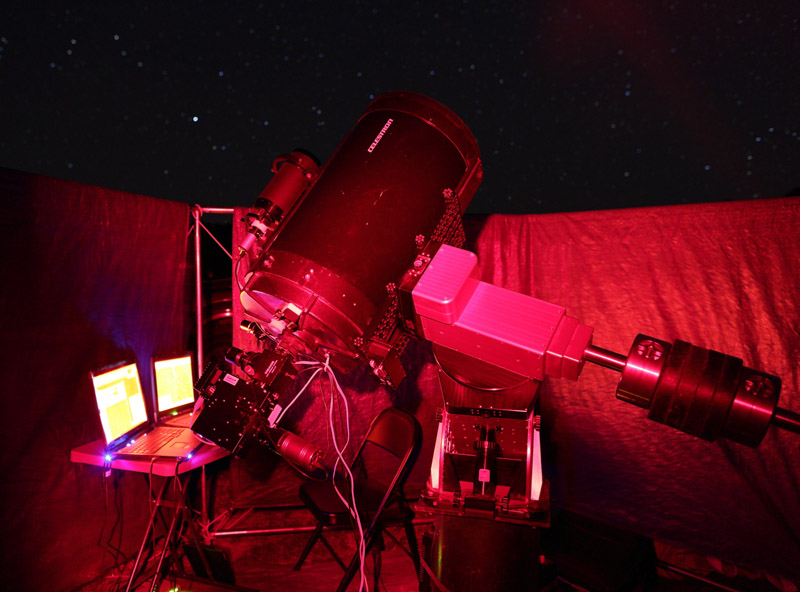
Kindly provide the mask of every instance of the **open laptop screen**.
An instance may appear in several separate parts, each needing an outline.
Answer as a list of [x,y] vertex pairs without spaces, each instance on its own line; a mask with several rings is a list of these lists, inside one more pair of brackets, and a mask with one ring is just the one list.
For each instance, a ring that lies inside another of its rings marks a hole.
[[108,369],[105,369],[91,373],[94,390],[101,421],[107,444],[111,444],[121,437],[143,425],[147,422],[147,417],[144,399],[138,370],[135,363],[128,363]]
[[159,415],[166,413],[173,412],[190,408],[194,403],[193,359],[191,353],[174,357],[153,360],[154,375],[157,398],[157,409]]

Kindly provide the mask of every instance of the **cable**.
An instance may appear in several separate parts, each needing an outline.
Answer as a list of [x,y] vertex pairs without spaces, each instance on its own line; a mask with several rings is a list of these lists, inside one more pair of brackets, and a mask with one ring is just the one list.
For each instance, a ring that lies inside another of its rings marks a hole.
[[[274,423],[277,425],[291,407],[308,387],[317,375],[324,370],[323,365],[318,362],[312,361],[298,361],[294,364],[314,365],[321,366],[316,368],[305,384],[297,393],[287,406],[280,412]],[[311,369],[308,368],[304,370]]]
[[[115,509],[117,516],[106,541],[106,546],[114,551],[115,563],[119,566],[121,556],[123,560],[123,565],[128,560],[127,556],[123,553],[121,548],[124,523],[124,514],[122,504],[122,491],[119,485],[119,481],[120,475],[115,475],[114,498]],[[113,543],[114,534],[117,530],[119,527],[118,541],[116,545]]]
[[122,504],[122,491],[119,485],[119,481],[124,473],[119,473],[115,474],[114,489],[115,487],[114,506],[117,513],[118,521],[119,525],[118,546],[114,546],[111,541],[111,535],[109,535],[108,544],[117,549],[122,557],[122,562],[117,561],[117,565],[119,569],[116,580],[113,586],[112,590],[120,590],[124,582],[123,581],[124,568],[130,560],[130,557],[121,552],[121,548],[123,539],[124,523],[124,514]]
[[[369,590],[365,572],[366,545],[363,528],[356,503],[355,488],[355,479],[343,454],[350,442],[349,408],[346,397],[330,365],[330,356],[327,355],[324,364],[316,361],[299,361],[294,363],[312,366],[320,366],[301,391],[305,389],[320,371],[324,371],[329,380],[331,391],[331,402],[330,407],[326,406],[330,436],[337,455],[331,475],[331,482],[336,494],[348,510],[354,522],[359,534],[358,546],[360,575],[360,582],[359,591]],[[339,399],[344,404],[345,410],[344,416],[345,436],[345,442],[341,447],[336,435],[335,412]],[[350,484],[350,501],[346,498],[339,489],[336,483],[336,474],[340,462],[343,467]],[[337,391],[340,397],[336,397]]]
[[150,515],[153,520],[151,533],[152,547],[152,552],[155,556],[156,542],[157,540],[155,530],[156,532],[156,524],[154,516],[155,516],[154,512],[157,511],[157,506],[158,500],[155,501],[156,505],[154,509],[153,485],[154,469],[154,465],[157,460],[157,457],[151,457],[150,463],[148,471],[149,505]]
[[[288,411],[290,407],[294,404],[310,385],[319,373],[323,372],[324,367],[319,361],[308,361],[303,360],[294,362],[297,365],[303,365],[310,366],[299,371],[303,372],[314,369],[313,373],[299,391],[295,395],[286,407],[281,410],[278,416],[271,425],[266,421],[268,427],[274,426],[280,423],[284,416]],[[284,455],[286,462],[304,476],[315,481],[325,481],[328,477],[327,469],[323,468],[325,474],[322,478],[314,477]],[[275,449],[279,449],[277,443],[273,441],[266,429],[267,437]],[[317,365],[316,369],[312,368]]]
[[251,416],[250,420],[240,434],[238,439],[231,451],[232,454],[236,455],[245,439],[245,437],[252,433],[250,427],[255,427],[256,430],[262,426],[258,423],[262,421],[261,412],[261,408],[265,401],[268,394],[265,394],[265,398],[261,401],[258,400],[254,391],[251,391],[252,395],[252,399],[251,403],[256,406],[256,415]]
[[[116,518],[104,542],[105,528],[109,519],[109,507],[108,500],[109,494],[108,479],[111,468],[111,461],[105,461],[103,465],[103,475],[102,480],[104,493],[103,497],[104,507],[104,521],[96,544],[113,558],[113,565],[104,571],[102,562],[100,568],[101,574],[93,581],[97,581],[108,573],[118,569],[117,582],[113,587],[118,589],[124,566],[129,560],[128,556],[123,553],[121,548],[124,519],[121,500],[121,490],[118,485],[118,475],[114,481],[114,508],[116,512]],[[114,544],[113,540],[119,526],[118,545]]]
[[236,263],[234,267],[234,276],[240,293],[245,292],[244,287],[240,279],[239,268],[243,259],[248,252],[242,250],[237,258]]
[[[348,509],[356,525],[359,534],[358,549],[359,556],[360,578],[359,592],[369,590],[365,572],[366,545],[363,528],[356,503],[355,488],[355,479],[343,455],[350,441],[349,409],[345,395],[329,364],[331,358],[327,356],[324,365],[324,370],[329,379],[331,386],[331,406],[329,412],[329,423],[331,430],[332,439],[337,455],[331,477],[334,490],[342,502]],[[336,435],[334,421],[335,393],[338,391],[345,408],[344,418],[346,439],[344,445],[340,448]],[[340,461],[349,479],[351,504],[339,490],[335,482],[336,471]]]
[[[115,486],[115,508],[117,511],[117,515],[105,541],[104,540],[105,530],[109,520],[109,509],[108,498],[109,494],[108,481],[108,476],[104,470],[102,481],[104,493],[103,497],[104,515],[103,525],[97,540],[97,545],[106,553],[112,557],[114,563],[110,570],[119,567],[120,556],[125,557],[120,548],[114,545],[112,541],[117,527],[121,522],[121,510],[118,503],[119,493],[119,488]],[[100,572],[104,571],[103,563],[101,562]]]

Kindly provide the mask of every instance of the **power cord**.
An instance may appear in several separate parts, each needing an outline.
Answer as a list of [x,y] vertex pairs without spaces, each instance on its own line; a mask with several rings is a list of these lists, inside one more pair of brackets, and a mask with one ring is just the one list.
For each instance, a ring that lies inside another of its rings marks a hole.
[[[290,408],[307,389],[311,383],[320,373],[324,373],[328,380],[330,387],[330,405],[326,405],[328,420],[328,431],[331,442],[336,452],[336,457],[333,468],[330,474],[331,482],[335,492],[350,514],[358,533],[358,539],[357,544],[359,557],[360,579],[359,592],[368,592],[369,588],[365,572],[366,544],[363,525],[357,508],[355,486],[355,478],[344,455],[350,443],[350,433],[349,410],[347,399],[330,365],[330,356],[326,355],[324,362],[309,360],[294,361],[298,365],[308,366],[308,369],[314,368],[314,372],[286,407],[281,411],[273,425],[277,425]],[[336,476],[340,466],[345,474],[345,478],[349,483],[349,495],[345,495],[339,488],[336,482]],[[344,443],[340,442],[336,427],[336,414],[343,423],[344,431]],[[335,413],[340,403],[344,408],[344,413]]]
[[[332,473],[332,484],[337,495],[349,511],[355,523],[359,534],[358,545],[360,576],[359,592],[364,591],[368,592],[369,588],[365,572],[366,545],[363,527],[356,503],[355,488],[355,479],[343,454],[350,442],[349,408],[346,397],[329,363],[330,359],[328,355],[323,366],[325,373],[328,377],[331,385],[331,404],[329,410],[329,424],[333,444],[337,454]],[[337,401],[336,393],[344,407],[345,443],[341,447],[337,439],[334,421],[334,411]],[[345,471],[350,485],[350,501],[345,497],[336,485],[335,476],[340,462]]]

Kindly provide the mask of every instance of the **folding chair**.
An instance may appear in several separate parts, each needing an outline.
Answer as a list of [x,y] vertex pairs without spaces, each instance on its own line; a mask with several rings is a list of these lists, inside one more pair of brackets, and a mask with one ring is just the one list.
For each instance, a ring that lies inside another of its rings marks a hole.
[[[370,550],[377,537],[381,537],[384,523],[390,519],[384,511],[388,506],[398,511],[392,512],[391,521],[399,520],[403,523],[412,558],[418,571],[419,567],[419,556],[412,522],[413,512],[406,504],[402,490],[402,485],[421,444],[421,427],[414,417],[396,408],[388,408],[380,413],[372,422],[357,452],[351,467],[355,480],[356,505],[362,522],[366,551]],[[322,534],[324,528],[354,528],[354,523],[348,509],[337,495],[332,481],[307,482],[300,487],[299,494],[302,501],[317,520],[317,525],[293,569],[299,570],[317,540],[321,540],[345,572],[337,590],[344,592],[359,567],[359,553],[357,549],[347,567],[341,560],[335,550]],[[345,479],[337,480],[338,490],[349,499],[350,488]]]

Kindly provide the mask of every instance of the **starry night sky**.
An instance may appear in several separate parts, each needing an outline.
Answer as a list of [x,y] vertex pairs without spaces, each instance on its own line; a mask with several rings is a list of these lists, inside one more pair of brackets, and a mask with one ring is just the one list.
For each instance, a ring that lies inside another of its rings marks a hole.
[[273,157],[300,147],[326,161],[373,97],[388,90],[412,90],[438,99],[462,117],[480,142],[486,177],[468,212],[532,213],[784,196],[800,187],[800,88],[796,63],[800,63],[800,7],[796,0],[704,2],[689,0],[639,2],[635,0],[391,2],[194,2],[131,3],[127,7],[115,2],[47,3],[25,2],[4,11],[0,23],[0,166],[206,206],[249,205],[268,181]]

